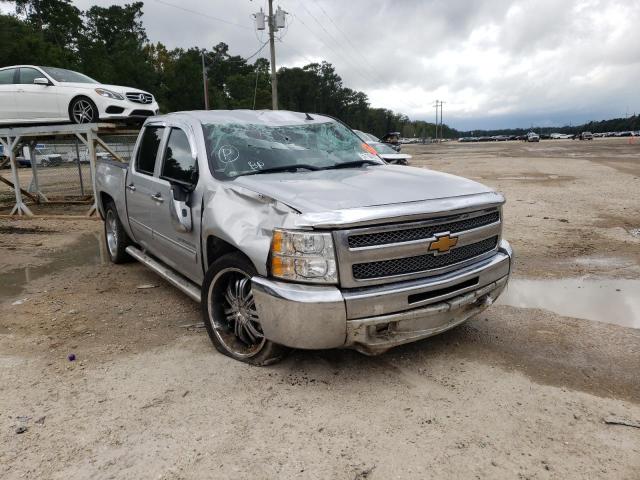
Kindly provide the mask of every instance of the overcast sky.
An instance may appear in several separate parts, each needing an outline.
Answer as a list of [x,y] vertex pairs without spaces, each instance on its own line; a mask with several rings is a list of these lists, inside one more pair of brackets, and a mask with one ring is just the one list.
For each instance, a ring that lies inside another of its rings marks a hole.
[[[623,116],[640,111],[640,1],[636,0],[467,0],[278,0],[274,2],[289,12],[287,29],[280,32],[281,41],[277,42],[277,65],[303,65],[311,61],[327,60],[335,66],[346,86],[366,92],[373,106],[389,108],[417,119],[433,120],[435,113],[432,105],[436,99],[444,100],[444,121],[454,127],[464,129],[541,125],[558,125]],[[255,51],[267,35],[255,31],[251,14],[266,6],[266,0],[145,0],[144,22],[150,41],[160,41],[171,47],[211,47],[221,41],[228,43],[232,53],[247,56]],[[75,4],[82,9],[97,4],[127,3],[122,1],[76,0]],[[260,54],[268,58],[268,47]]]

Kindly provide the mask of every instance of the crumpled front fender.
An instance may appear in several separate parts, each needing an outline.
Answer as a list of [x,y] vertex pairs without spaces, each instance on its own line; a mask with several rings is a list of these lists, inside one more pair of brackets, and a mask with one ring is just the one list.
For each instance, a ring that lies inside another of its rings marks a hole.
[[[203,201],[202,228],[203,248],[206,248],[206,239],[210,236],[215,236],[227,242],[242,252],[251,260],[259,274],[267,276],[267,264],[273,228],[295,228],[295,219],[301,214],[283,203],[266,196],[238,186],[221,186],[215,191],[208,192]],[[207,266],[215,259],[206,258],[206,250],[203,255]]]

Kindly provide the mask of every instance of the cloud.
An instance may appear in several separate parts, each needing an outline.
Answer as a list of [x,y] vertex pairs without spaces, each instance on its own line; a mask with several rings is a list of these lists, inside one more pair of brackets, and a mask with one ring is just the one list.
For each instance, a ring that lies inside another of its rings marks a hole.
[[[637,88],[640,82],[640,2],[623,0],[478,0],[465,2],[446,0],[353,0],[349,2],[334,0],[276,0],[275,4],[288,11],[289,28],[279,33],[283,40],[277,42],[277,62],[279,66],[293,66],[324,59],[334,64],[346,86],[367,92],[373,106],[383,107],[407,114],[412,118],[433,119],[435,99],[445,100],[445,121],[459,128],[482,128],[486,126],[527,126],[544,122],[566,122],[618,116],[640,110]],[[196,0],[146,0],[144,22],[150,41],[160,41],[171,47],[210,47],[222,41],[230,45],[232,54],[247,55],[254,52],[267,35],[254,31],[251,14],[265,7],[265,0],[203,2]],[[78,0],[74,3],[83,10],[94,4],[127,3]],[[246,28],[214,20],[212,15]]]

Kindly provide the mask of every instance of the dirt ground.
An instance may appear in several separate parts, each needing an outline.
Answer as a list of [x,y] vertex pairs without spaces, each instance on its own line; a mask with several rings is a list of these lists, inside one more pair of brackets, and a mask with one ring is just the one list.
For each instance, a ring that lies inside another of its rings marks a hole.
[[[352,351],[296,351],[277,366],[252,368],[216,353],[202,328],[198,306],[139,264],[113,266],[106,261],[100,222],[89,220],[2,220],[0,228],[0,479],[67,479],[299,478],[372,479],[406,478],[640,479],[640,428],[605,423],[605,418],[640,423],[640,330],[556,315],[550,311],[494,305],[475,319],[443,335],[369,358]],[[640,183],[640,144],[632,145],[625,139],[598,139],[591,142],[559,141],[404,146],[414,156],[412,164],[474,178],[506,194],[505,233],[517,253],[515,277],[545,279],[587,276],[600,279],[640,279]]]

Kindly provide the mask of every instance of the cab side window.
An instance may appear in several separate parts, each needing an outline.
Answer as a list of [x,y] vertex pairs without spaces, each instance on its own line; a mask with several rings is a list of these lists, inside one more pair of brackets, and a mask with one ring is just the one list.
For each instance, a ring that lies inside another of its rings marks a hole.
[[6,69],[0,71],[0,85],[14,84],[14,77],[16,70],[17,69]]
[[35,69],[31,68],[19,68],[19,75],[18,84],[33,84],[33,80],[36,78],[45,78],[44,74]]
[[136,171],[142,173],[153,176],[158,151],[164,132],[165,127],[157,126],[146,126],[140,142],[140,146],[135,163]]
[[197,180],[197,161],[192,157],[190,145],[186,133],[182,130],[178,128],[172,128],[170,132],[164,156],[164,162],[162,167],[161,178],[171,181],[176,181],[183,184],[194,185]]

